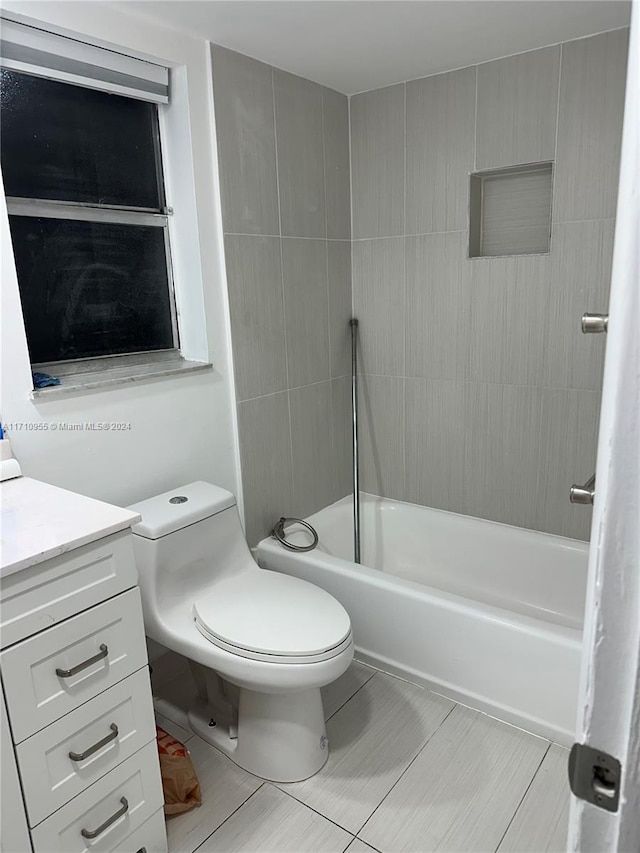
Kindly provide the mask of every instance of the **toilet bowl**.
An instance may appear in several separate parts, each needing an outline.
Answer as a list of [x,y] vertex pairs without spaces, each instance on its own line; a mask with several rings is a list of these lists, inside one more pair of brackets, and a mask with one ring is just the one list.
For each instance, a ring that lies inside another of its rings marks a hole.
[[223,752],[238,765],[260,777],[277,782],[301,781],[317,772],[328,759],[328,748],[320,688],[341,676],[354,657],[350,617],[333,596],[305,581],[259,568],[252,557],[243,535],[234,495],[209,483],[196,482],[130,506],[143,520],[132,529],[147,637],[188,658],[199,695],[187,714],[193,731]]

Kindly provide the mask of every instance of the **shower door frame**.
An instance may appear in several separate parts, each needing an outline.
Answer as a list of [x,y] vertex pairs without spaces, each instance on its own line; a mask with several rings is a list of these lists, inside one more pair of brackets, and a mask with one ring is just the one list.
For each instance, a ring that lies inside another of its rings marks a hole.
[[633,1],[611,295],[609,332],[607,344],[597,462],[596,491],[592,524],[580,694],[576,740],[613,756],[621,762],[620,803],[615,813],[572,797],[567,849],[574,851],[640,851],[640,334],[640,249],[638,238],[640,231],[640,0]]

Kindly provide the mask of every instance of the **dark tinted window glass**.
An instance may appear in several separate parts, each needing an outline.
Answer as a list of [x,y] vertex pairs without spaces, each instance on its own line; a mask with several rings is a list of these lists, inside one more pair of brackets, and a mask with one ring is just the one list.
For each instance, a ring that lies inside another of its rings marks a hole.
[[156,138],[157,111],[153,104],[1,69],[0,74],[0,92],[2,112],[0,147],[5,191],[8,196],[61,200],[97,204],[160,208]]
[[31,359],[34,363],[170,348],[174,347],[163,228],[149,226],[138,226],[12,216],[10,222],[20,291]]

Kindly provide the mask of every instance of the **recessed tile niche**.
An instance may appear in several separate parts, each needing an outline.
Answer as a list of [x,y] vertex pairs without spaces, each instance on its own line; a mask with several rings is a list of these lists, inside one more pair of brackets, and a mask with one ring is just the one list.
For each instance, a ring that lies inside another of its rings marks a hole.
[[550,248],[552,182],[552,162],[473,173],[470,178],[470,215],[469,258],[548,253]]

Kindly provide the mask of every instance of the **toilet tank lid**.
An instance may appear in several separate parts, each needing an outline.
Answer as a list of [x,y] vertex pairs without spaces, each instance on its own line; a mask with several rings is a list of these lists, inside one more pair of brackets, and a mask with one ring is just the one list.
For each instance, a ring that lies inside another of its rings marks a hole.
[[173,488],[164,493],[133,504],[128,508],[142,515],[142,521],[132,527],[133,533],[148,539],[157,539],[216,514],[235,505],[237,501],[232,493],[215,485],[201,481]]

